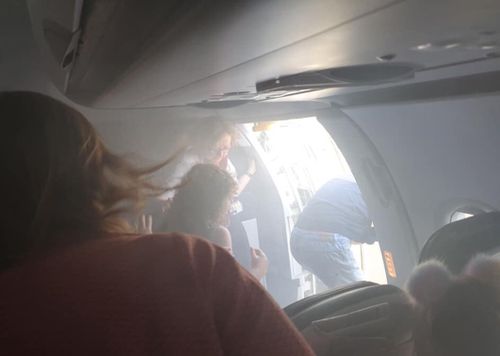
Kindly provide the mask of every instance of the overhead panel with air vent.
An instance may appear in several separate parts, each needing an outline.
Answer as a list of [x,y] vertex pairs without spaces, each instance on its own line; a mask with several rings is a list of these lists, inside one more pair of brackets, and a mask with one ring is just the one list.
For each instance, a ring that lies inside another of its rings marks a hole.
[[[80,19],[78,39],[73,35],[73,43],[77,44],[75,51],[70,46],[54,52],[71,54],[66,58],[71,64],[66,84],[60,87],[71,99],[83,104],[98,107],[148,107],[198,104],[225,101],[224,106],[252,101],[282,98],[327,87],[350,88],[412,80],[413,75],[429,68],[440,68],[470,61],[493,60],[498,56],[500,39],[500,3],[496,0],[331,0],[282,0],[266,1],[244,0],[182,1],[84,0]],[[48,48],[48,41],[40,27],[41,21],[32,23],[40,46]],[[51,17],[50,7],[37,6],[42,19]],[[29,0],[40,4],[56,2],[61,0]],[[66,61],[57,61],[61,71]]]

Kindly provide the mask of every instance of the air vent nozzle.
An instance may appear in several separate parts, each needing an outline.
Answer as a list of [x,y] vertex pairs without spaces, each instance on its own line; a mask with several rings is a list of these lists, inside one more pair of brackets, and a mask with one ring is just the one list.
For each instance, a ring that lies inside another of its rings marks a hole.
[[318,71],[312,71],[289,75],[263,81],[257,83],[257,92],[273,91],[278,90],[317,89],[333,87],[339,87],[371,85],[397,81],[414,77],[415,71],[421,67],[410,63],[375,63],[373,64],[360,65],[326,69]]

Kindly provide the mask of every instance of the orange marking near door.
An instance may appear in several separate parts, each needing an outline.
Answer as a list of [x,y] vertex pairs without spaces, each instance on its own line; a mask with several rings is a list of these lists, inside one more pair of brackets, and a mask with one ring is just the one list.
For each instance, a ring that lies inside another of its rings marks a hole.
[[384,261],[385,259],[386,268],[388,275],[393,278],[396,278],[397,276],[396,270],[392,253],[389,251],[383,251]]

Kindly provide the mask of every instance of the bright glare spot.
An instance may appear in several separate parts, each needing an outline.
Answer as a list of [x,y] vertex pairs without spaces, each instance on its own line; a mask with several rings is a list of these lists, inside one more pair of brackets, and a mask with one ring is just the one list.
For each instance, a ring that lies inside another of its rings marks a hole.
[[431,48],[432,47],[432,43],[425,43],[427,44],[422,44],[415,47],[414,49],[419,50],[427,50]]
[[484,44],[486,45],[481,45],[480,48],[482,50],[493,50],[497,48],[499,46],[492,44]]
[[381,249],[378,241],[371,244],[352,244],[351,248],[353,252],[354,256],[364,273],[365,280],[373,282],[380,284],[387,284],[387,277],[385,271],[384,263],[382,258]]
[[460,46],[462,44],[459,42],[450,42],[445,44],[444,44],[443,48],[446,49],[450,49],[455,48]]
[[302,66],[302,69],[309,70],[318,69],[322,67],[320,64],[308,64],[310,65],[306,65]]
[[[264,152],[272,172],[286,179],[290,184],[310,197],[325,183],[333,178],[345,178],[354,180],[349,167],[338,147],[324,128],[315,117],[273,122],[264,131],[256,132],[256,138]],[[305,205],[306,201],[301,198],[301,205]]]
[[460,211],[455,211],[451,216],[451,217],[450,221],[453,222],[465,219],[474,216],[474,214],[464,212]]

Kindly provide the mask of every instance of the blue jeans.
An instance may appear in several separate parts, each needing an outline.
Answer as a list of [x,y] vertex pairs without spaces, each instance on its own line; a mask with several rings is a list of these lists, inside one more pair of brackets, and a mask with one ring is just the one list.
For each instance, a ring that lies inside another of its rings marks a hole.
[[363,274],[351,251],[351,241],[342,235],[325,233],[303,230],[299,228],[294,228],[291,235],[291,250],[294,257],[298,263],[318,277],[326,285],[330,288],[337,288],[358,281],[363,280]]

